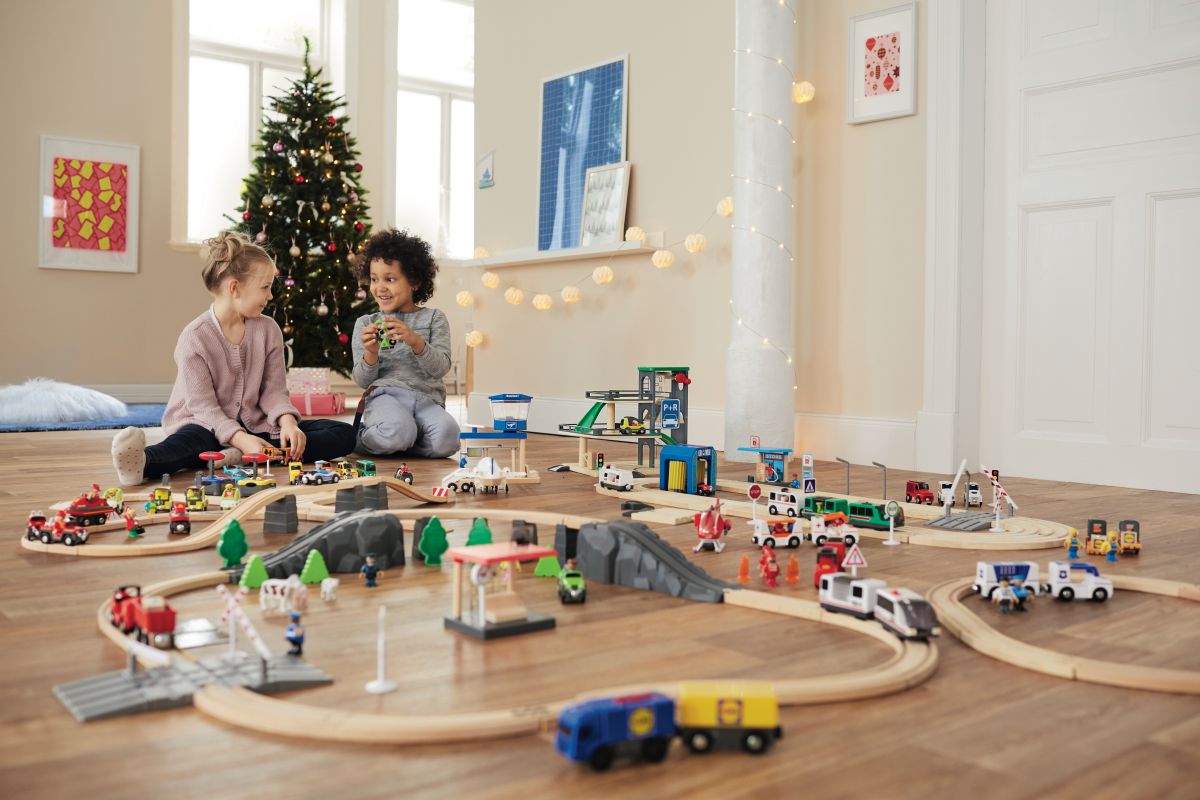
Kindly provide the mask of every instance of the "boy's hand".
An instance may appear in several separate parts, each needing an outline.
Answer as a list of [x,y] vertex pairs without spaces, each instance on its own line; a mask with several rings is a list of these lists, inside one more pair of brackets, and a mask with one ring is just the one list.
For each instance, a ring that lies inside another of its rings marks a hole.
[[290,415],[285,415],[279,419],[281,429],[280,438],[280,445],[286,449],[291,459],[301,461],[306,443],[306,434],[299,429],[296,418]]
[[373,324],[364,328],[361,338],[362,343],[364,347],[364,358],[369,357],[367,363],[371,365],[377,364],[379,355],[380,345],[377,333],[377,329]]
[[401,320],[389,317],[383,320],[390,339],[394,342],[402,342],[407,345],[416,353],[422,352],[425,344],[424,339]]

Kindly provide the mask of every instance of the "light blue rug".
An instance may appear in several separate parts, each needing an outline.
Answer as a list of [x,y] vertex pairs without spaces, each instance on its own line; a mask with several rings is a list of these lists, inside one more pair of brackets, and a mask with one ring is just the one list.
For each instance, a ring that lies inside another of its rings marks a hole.
[[0,423],[0,432],[64,431],[69,430],[87,430],[120,429],[128,426],[139,427],[153,427],[161,425],[162,418],[165,411],[165,404],[127,404],[128,413],[123,417],[70,422],[36,423]]

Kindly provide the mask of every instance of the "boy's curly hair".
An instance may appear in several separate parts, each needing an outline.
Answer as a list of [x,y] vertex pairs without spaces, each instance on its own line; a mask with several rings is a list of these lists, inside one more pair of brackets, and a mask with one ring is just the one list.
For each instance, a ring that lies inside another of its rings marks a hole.
[[356,260],[356,276],[362,285],[370,286],[370,265],[375,259],[397,263],[408,281],[414,285],[413,302],[420,306],[432,297],[435,287],[434,282],[439,268],[433,257],[430,245],[418,236],[391,227],[372,234]]

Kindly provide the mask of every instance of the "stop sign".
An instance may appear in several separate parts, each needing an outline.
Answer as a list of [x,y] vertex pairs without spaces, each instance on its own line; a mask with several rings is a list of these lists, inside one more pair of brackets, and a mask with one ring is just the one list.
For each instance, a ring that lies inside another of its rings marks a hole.
[[748,490],[748,495],[751,500],[758,500],[762,493],[761,487],[757,484],[752,484]]

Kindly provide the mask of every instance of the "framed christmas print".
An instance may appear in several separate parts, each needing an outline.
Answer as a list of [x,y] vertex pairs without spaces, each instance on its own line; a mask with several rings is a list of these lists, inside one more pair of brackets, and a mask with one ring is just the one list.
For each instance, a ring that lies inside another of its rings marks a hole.
[[916,114],[916,2],[900,6],[854,17],[850,19],[847,65],[847,123],[856,124]]
[[39,218],[39,267],[46,268],[90,270],[117,272],[137,272],[140,148],[136,146],[45,136],[41,136]]

